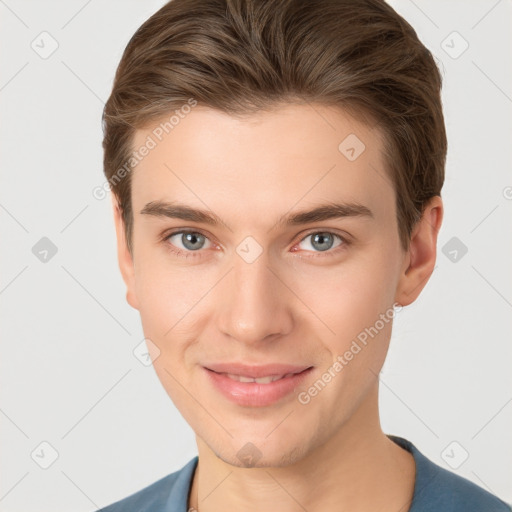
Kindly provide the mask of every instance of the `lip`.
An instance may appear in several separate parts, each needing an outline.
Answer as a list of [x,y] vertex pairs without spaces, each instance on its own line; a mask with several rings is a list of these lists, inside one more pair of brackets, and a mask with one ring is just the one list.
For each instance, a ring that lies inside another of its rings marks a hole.
[[263,377],[271,375],[283,375],[291,373],[299,373],[310,367],[310,365],[289,365],[277,363],[273,364],[257,365],[250,365],[242,363],[213,363],[202,366],[217,373],[227,373],[255,378]]
[[[220,363],[206,365],[203,368],[209,380],[213,383],[215,388],[229,400],[241,406],[258,407],[268,406],[277,402],[292,393],[312,370],[313,366],[304,366],[277,364],[269,364],[257,366],[234,363]],[[226,375],[226,373],[254,378],[259,378],[268,376],[293,374],[269,383],[243,382],[234,380]]]

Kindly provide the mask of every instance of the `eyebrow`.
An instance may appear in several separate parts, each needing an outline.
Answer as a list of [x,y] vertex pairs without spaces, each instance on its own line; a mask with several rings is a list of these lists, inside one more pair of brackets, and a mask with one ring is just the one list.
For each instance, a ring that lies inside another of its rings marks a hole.
[[[308,210],[304,210],[281,216],[277,222],[275,227],[284,226],[294,226],[327,220],[350,217],[363,217],[374,218],[373,212],[367,207],[361,204],[360,203],[329,203],[323,204]],[[211,211],[194,208],[187,205],[176,202],[169,202],[157,200],[147,203],[139,213],[153,216],[178,219],[215,226],[223,225],[229,228],[223,220]]]

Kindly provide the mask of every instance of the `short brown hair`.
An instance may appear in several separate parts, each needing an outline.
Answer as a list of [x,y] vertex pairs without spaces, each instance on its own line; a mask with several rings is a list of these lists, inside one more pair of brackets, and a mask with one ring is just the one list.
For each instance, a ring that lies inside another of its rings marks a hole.
[[134,132],[161,118],[190,101],[234,115],[245,115],[288,102],[312,102],[341,107],[358,119],[370,119],[380,127],[385,143],[386,167],[396,192],[397,221],[402,248],[408,248],[412,230],[429,198],[440,194],[443,183],[447,144],[441,100],[441,75],[429,50],[422,44],[413,28],[383,0],[170,0],[137,30],[126,47],[116,72],[112,92],[103,111],[104,173],[121,207],[128,247],[132,253],[133,214],[131,200],[131,173],[125,171],[132,150]]

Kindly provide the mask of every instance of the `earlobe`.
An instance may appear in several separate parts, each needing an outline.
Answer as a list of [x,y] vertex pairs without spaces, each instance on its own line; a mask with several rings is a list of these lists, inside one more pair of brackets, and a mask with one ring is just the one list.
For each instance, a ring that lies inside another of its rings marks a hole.
[[443,204],[440,196],[435,196],[425,205],[421,219],[417,223],[412,232],[408,253],[405,259],[396,294],[395,301],[405,306],[414,302],[424,288],[434,269],[436,260],[437,244],[437,238],[443,217]]
[[126,238],[124,221],[122,215],[121,207],[118,202],[114,194],[112,194],[112,203],[117,242],[117,250],[118,262],[121,274],[127,288],[126,295],[127,302],[135,309],[139,309],[135,289],[135,276],[133,259],[128,248]]

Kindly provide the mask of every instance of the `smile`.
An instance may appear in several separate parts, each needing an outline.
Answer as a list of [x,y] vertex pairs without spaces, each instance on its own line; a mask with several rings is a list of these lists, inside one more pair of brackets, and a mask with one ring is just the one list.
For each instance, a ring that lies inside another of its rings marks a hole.
[[313,370],[313,366],[305,367],[278,365],[269,365],[257,367],[251,367],[239,365],[235,368],[231,364],[228,371],[227,365],[211,365],[216,368],[203,367],[210,388],[223,397],[240,406],[251,407],[266,407],[287,399],[293,398],[299,386],[303,381]]
[[268,384],[275,381],[295,375],[294,373],[290,373],[282,375],[273,375],[256,378],[240,375],[225,373],[221,373],[221,375],[225,375],[229,378],[236,381],[240,382],[249,383],[254,382],[258,384]]

